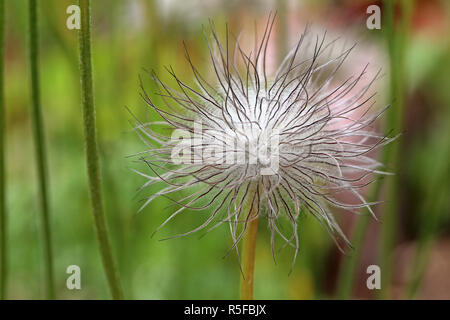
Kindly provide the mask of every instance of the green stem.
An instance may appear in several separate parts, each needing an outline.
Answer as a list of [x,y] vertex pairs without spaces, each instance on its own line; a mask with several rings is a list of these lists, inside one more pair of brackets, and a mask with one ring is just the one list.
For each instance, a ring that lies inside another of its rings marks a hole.
[[7,248],[6,223],[7,225],[5,186],[6,188],[5,177],[5,117],[4,94],[4,59],[5,37],[5,4],[4,0],[0,0],[0,299],[6,299],[7,275]]
[[242,264],[242,273],[240,290],[241,300],[253,300],[254,296],[253,292],[254,290],[254,270],[256,250],[256,245],[258,225],[258,218],[253,217],[256,213],[256,207],[258,206],[253,206],[252,212],[250,212],[249,217],[250,220],[247,225],[247,229],[243,239],[242,256],[243,257]]
[[54,288],[53,265],[51,237],[51,228],[49,220],[48,181],[47,183],[47,165],[46,152],[43,129],[42,111],[40,101],[39,67],[38,68],[39,57],[38,42],[39,44],[38,19],[37,4],[36,0],[29,0],[29,30],[30,34],[29,38],[31,78],[32,102],[32,108],[31,113],[34,142],[35,147],[38,177],[38,186],[41,210],[41,221],[43,230],[45,269],[45,275],[47,286],[46,288],[47,298],[54,299]]
[[123,299],[123,294],[116,265],[113,257],[103,206],[99,167],[99,161],[96,135],[95,114],[93,88],[91,56],[90,23],[90,1],[86,0],[79,0],[79,4],[81,11],[81,28],[79,31],[79,42],[80,64],[83,116],[86,151],[86,156],[89,184],[89,188],[92,208],[95,224],[96,233],[103,264],[110,290],[113,299]]
[[[406,0],[401,1],[401,12],[402,14],[399,26],[395,26],[395,0],[387,0],[386,6],[387,24],[386,28],[390,60],[390,71],[391,77],[390,91],[392,106],[388,114],[388,126],[398,132],[403,130],[405,82],[405,54],[406,38],[412,11],[412,5],[411,1]],[[400,164],[401,158],[401,139],[386,147],[388,163],[394,167],[396,175],[388,181],[386,188],[387,202],[381,230],[380,249],[380,267],[382,274],[381,289],[379,297],[385,299],[390,298],[393,258],[393,252],[396,240],[395,233],[397,222],[397,215],[399,212],[399,188],[401,172],[401,168]]]
[[[398,195],[396,185],[397,175],[386,184],[386,195],[389,201],[386,203],[384,215],[382,216],[383,222],[381,227],[379,261],[382,274],[382,278],[380,298],[387,298],[390,294],[390,290],[392,259],[392,253],[395,242],[395,232],[396,216],[398,207],[396,199]],[[401,90],[401,84],[397,79],[401,79],[400,72],[402,72],[398,59],[400,54],[399,37],[395,30],[394,4],[395,0],[386,0],[386,10],[387,22],[386,26],[390,63],[390,95],[392,102],[392,106],[388,113],[387,122],[389,127],[399,130],[396,126],[400,109],[402,105],[403,98]],[[386,147],[388,161],[397,169],[395,159],[398,155],[396,146],[390,145]],[[398,145],[398,140],[394,145]]]

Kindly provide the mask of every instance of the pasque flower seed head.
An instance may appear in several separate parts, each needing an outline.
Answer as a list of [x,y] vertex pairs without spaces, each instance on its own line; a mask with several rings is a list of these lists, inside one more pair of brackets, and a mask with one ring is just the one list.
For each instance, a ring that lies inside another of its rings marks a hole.
[[[315,36],[307,27],[296,45],[286,56],[276,72],[267,71],[268,47],[275,18],[268,19],[262,38],[252,50],[245,50],[237,37],[230,36],[227,29],[225,41],[220,42],[213,23],[210,23],[211,40],[207,40],[210,57],[210,70],[215,79],[210,81],[197,70],[186,48],[187,62],[192,70],[195,86],[182,81],[171,68],[166,68],[176,83],[176,88],[172,88],[153,75],[159,89],[159,95],[166,106],[156,105],[144,89],[141,95],[147,103],[164,121],[145,124],[138,121],[136,130],[149,149],[139,154],[149,168],[148,172],[135,171],[148,180],[143,187],[160,186],[160,190],[147,198],[142,208],[159,196],[168,196],[184,190],[182,199],[173,200],[178,207],[157,230],[186,210],[208,212],[206,220],[195,229],[174,237],[182,236],[206,228],[212,229],[224,223],[229,225],[235,249],[250,220],[265,215],[271,234],[272,249],[277,235],[295,249],[295,257],[299,248],[299,239],[297,231],[298,218],[301,211],[314,216],[335,239],[341,238],[349,244],[331,212],[333,207],[356,212],[366,207],[373,216],[372,204],[365,201],[361,189],[370,183],[372,174],[387,174],[376,169],[382,164],[370,157],[371,152],[393,140],[377,133],[372,127],[385,109],[374,110],[375,100],[369,89],[379,76],[367,77],[367,65],[359,73],[345,78],[338,75],[354,47],[341,47],[337,39],[329,41],[326,34]],[[280,218],[289,221],[292,229],[287,231],[280,227]],[[171,136],[162,134],[157,125],[171,128]],[[348,202],[338,196],[343,193],[351,195],[356,201]]]

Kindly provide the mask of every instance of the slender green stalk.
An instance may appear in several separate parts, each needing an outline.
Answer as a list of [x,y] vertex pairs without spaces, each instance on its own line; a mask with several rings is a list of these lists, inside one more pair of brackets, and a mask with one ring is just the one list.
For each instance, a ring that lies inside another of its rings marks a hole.
[[51,238],[51,228],[49,220],[48,182],[47,179],[47,165],[46,150],[44,136],[42,114],[40,97],[39,62],[39,51],[38,46],[39,42],[37,0],[29,0],[29,37],[31,81],[32,100],[31,107],[32,105],[31,113],[34,141],[36,156],[36,161],[38,176],[38,188],[41,210],[41,222],[43,230],[45,269],[46,288],[47,298],[54,299],[54,288],[53,265]]
[[[394,14],[395,8],[395,0],[387,0],[386,7],[387,24],[386,28],[390,60],[390,71],[391,77],[390,92],[392,103],[391,109],[388,113],[388,126],[399,132],[403,130],[405,82],[405,51],[407,31],[409,27],[409,23],[411,18],[412,2],[407,0],[399,2],[402,13],[399,26],[395,26]],[[399,188],[401,171],[401,139],[387,146],[387,155],[388,163],[395,168],[396,174],[392,179],[389,179],[386,189],[387,202],[381,230],[380,255],[380,267],[382,272],[380,298],[386,299],[390,297],[393,259],[392,255],[395,244],[395,232],[397,224],[397,215],[399,211]]]
[[5,36],[5,4],[4,0],[0,0],[0,299],[6,299],[7,275],[7,237],[6,232],[7,228],[6,203],[5,189],[6,185],[5,178],[5,119],[4,94],[4,58]]
[[80,70],[81,75],[82,103],[87,165],[91,203],[95,224],[96,233],[103,264],[110,290],[113,299],[123,299],[123,294],[116,265],[113,257],[103,206],[100,177],[98,151],[97,146],[93,87],[92,74],[90,28],[90,1],[86,0],[79,0],[79,4],[81,11],[81,27],[79,34]]
[[[382,218],[383,222],[381,230],[379,261],[382,274],[381,292],[379,297],[384,298],[388,298],[390,294],[390,285],[392,273],[392,253],[395,242],[395,232],[396,216],[398,211],[397,194],[397,183],[398,171],[397,175],[388,182],[386,186],[386,195],[388,198]],[[386,0],[386,32],[389,50],[390,66],[390,94],[392,102],[392,106],[388,113],[387,123],[390,128],[400,129],[397,125],[400,111],[403,106],[403,93],[400,81],[401,77],[402,67],[399,60],[401,54],[400,49],[399,36],[395,27],[394,12],[395,0]],[[398,145],[399,141],[396,141],[395,146],[391,145],[386,146],[387,158],[391,165],[397,168],[395,159],[398,155]]]
[[241,296],[241,300],[253,300],[254,296],[253,294],[254,288],[254,272],[256,249],[256,245],[258,226],[258,218],[252,218],[256,213],[256,206],[253,206],[253,209],[249,216],[251,220],[247,225],[247,229],[243,239],[242,256],[242,273],[240,291]]
[[352,236],[352,242],[355,247],[355,249],[351,256],[345,257],[343,262],[340,268],[338,280],[337,291],[337,298],[342,300],[351,298],[352,291],[354,284],[355,277],[354,277],[357,264],[358,263],[365,234],[369,224],[371,217],[367,216],[361,216],[358,221]]

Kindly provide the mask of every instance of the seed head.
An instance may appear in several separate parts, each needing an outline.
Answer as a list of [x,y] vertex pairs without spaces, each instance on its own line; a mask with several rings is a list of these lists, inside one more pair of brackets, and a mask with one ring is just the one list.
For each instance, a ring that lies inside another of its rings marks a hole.
[[[315,36],[306,28],[296,45],[286,56],[275,73],[266,71],[269,40],[275,18],[269,17],[263,36],[253,50],[244,50],[239,37],[235,37],[231,48],[227,29],[225,42],[220,42],[213,23],[210,22],[211,40],[205,37],[208,44],[211,70],[215,78],[212,83],[199,73],[186,49],[186,57],[196,83],[194,87],[179,79],[172,68],[166,68],[178,86],[173,89],[152,74],[165,107],[156,105],[142,87],[142,96],[146,103],[162,117],[162,122],[146,124],[137,121],[136,130],[149,149],[139,154],[148,167],[150,172],[137,172],[148,180],[142,188],[147,188],[154,185],[160,186],[160,190],[147,198],[142,208],[159,196],[168,196],[183,190],[188,194],[173,202],[179,206],[157,230],[186,210],[208,212],[208,218],[195,229],[173,237],[183,236],[207,228],[211,230],[225,222],[229,225],[235,250],[250,220],[262,216],[266,217],[271,234],[272,251],[274,251],[274,240],[277,235],[295,250],[294,261],[299,247],[298,218],[301,213],[309,214],[316,218],[335,240],[340,238],[350,245],[331,212],[332,207],[357,212],[366,207],[375,218],[371,206],[375,204],[366,202],[360,190],[368,185],[373,174],[387,174],[376,169],[382,165],[370,157],[370,153],[394,139],[379,135],[372,127],[385,109],[373,110],[375,94],[369,93],[369,89],[380,73],[367,79],[367,64],[358,74],[343,78],[338,73],[354,46],[340,48],[338,39],[327,41],[327,35]],[[154,128],[161,125],[170,128],[171,136],[162,134]],[[289,221],[292,230],[286,231],[279,225],[282,219]],[[343,200],[349,197],[357,201]]]

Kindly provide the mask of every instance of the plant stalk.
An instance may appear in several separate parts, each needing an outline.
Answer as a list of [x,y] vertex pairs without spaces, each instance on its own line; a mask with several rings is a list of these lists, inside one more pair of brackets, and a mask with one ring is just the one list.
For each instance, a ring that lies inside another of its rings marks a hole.
[[5,38],[5,0],[0,0],[0,300],[6,299],[7,275],[7,236],[6,232],[7,228],[6,197],[5,164],[5,117],[4,92],[4,60]]
[[365,234],[370,222],[371,217],[367,215],[359,217],[352,236],[352,242],[356,249],[353,251],[351,256],[345,257],[341,265],[338,279],[337,294],[337,298],[341,300],[345,300],[351,298],[352,292],[354,285],[356,268],[358,263],[364,241]]
[[29,54],[30,62],[32,101],[31,106],[31,115],[33,134],[36,156],[36,161],[38,177],[38,190],[40,203],[41,219],[41,223],[43,231],[45,270],[46,288],[47,299],[54,299],[54,287],[53,264],[50,217],[48,195],[47,164],[47,159],[46,148],[44,138],[43,123],[40,96],[39,61],[39,52],[38,11],[36,0],[29,0]]
[[[405,63],[406,39],[412,12],[412,1],[404,0],[400,1],[388,0],[386,4],[387,26],[387,36],[390,59],[390,91],[392,106],[388,114],[388,126],[393,129],[399,132],[403,130],[404,123],[403,123],[405,103],[404,102],[406,74]],[[380,298],[385,299],[390,298],[393,261],[393,254],[396,238],[397,217],[400,207],[398,199],[400,195],[400,176],[402,175],[401,168],[401,152],[402,138],[386,147],[388,163],[394,167],[396,172],[395,176],[390,179],[386,186],[386,194],[388,198],[382,224],[380,244],[380,267],[382,272]],[[395,3],[400,3],[401,13],[401,18],[397,27],[395,23]]]
[[242,256],[242,273],[240,291],[241,296],[241,300],[253,300],[254,296],[254,270],[255,262],[256,248],[258,225],[259,218],[253,216],[256,214],[256,206],[251,206],[253,207],[252,211],[249,216],[250,220],[247,225],[247,229],[243,239]]
[[81,84],[82,96],[82,104],[84,128],[86,151],[86,156],[90,196],[95,228],[104,270],[107,278],[111,294],[113,299],[123,299],[123,295],[116,264],[112,252],[109,235],[107,228],[103,205],[100,176],[98,151],[96,134],[95,113],[93,89],[91,53],[90,24],[90,1],[86,0],[79,0],[79,4],[81,11],[81,28],[79,31],[79,41]]

